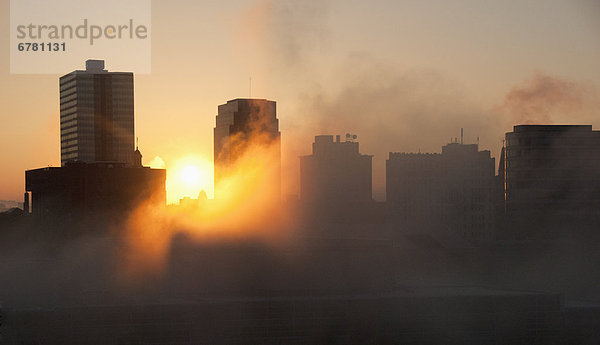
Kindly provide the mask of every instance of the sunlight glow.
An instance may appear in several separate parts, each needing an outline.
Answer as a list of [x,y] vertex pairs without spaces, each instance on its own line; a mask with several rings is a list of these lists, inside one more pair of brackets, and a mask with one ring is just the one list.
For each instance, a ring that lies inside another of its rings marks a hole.
[[[295,234],[296,207],[284,207],[280,198],[280,187],[275,181],[280,181],[280,149],[278,141],[269,143],[256,135],[245,148],[244,153],[237,158],[233,164],[220,167],[221,175],[216,187],[217,193],[215,198],[213,183],[214,168],[212,162],[201,156],[190,155],[176,160],[165,159],[167,174],[167,203],[177,205],[157,208],[151,204],[143,204],[130,216],[127,257],[124,258],[126,271],[128,275],[161,273],[167,263],[171,239],[177,233],[183,233],[200,241],[218,239],[239,239],[245,237],[263,241],[272,245],[287,243]],[[180,199],[187,197],[197,199],[202,190],[206,190],[206,196],[197,200],[186,200],[180,204]]]
[[167,161],[167,179],[166,183],[167,191],[167,200],[168,204],[177,204],[179,200],[185,197],[196,199],[201,191],[204,190],[210,198],[213,194],[213,165],[206,158],[198,156],[191,155],[176,160],[172,163]]
[[201,176],[199,168],[195,166],[185,166],[181,172],[181,179],[184,184],[189,187],[194,187],[198,182]]

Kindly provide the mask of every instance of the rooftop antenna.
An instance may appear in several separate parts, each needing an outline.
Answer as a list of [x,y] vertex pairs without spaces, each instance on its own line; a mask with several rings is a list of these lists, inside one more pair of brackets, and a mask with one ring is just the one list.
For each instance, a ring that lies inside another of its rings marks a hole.
[[461,137],[460,144],[463,145],[463,128],[461,128]]
[[136,137],[136,150],[139,150],[139,137]]

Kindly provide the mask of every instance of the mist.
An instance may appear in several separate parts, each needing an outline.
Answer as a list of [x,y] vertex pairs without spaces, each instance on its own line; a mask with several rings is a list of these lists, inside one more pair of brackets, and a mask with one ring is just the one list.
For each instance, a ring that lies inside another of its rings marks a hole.
[[[435,234],[447,232],[449,225],[431,215],[431,224],[413,224],[401,219],[386,199],[386,161],[390,152],[440,153],[442,146],[465,134],[464,144],[479,143],[479,151],[489,150],[496,159],[495,173],[506,134],[517,124],[600,124],[600,93],[593,82],[547,69],[526,71],[517,78],[505,78],[502,90],[481,91],[447,69],[421,61],[393,58],[365,47],[335,48],[340,35],[330,24],[336,9],[332,1],[260,0],[231,15],[231,37],[235,58],[248,69],[248,75],[238,76],[244,85],[248,76],[275,95],[256,95],[249,79],[248,96],[277,101],[278,136],[266,135],[272,124],[255,120],[222,144],[226,150],[212,157],[214,162],[229,160],[215,169],[213,188],[200,193],[168,185],[174,175],[167,175],[167,191],[182,197],[183,189],[193,197],[162,205],[149,200],[117,214],[99,213],[86,220],[56,216],[38,218],[24,213],[0,214],[0,313],[7,309],[9,325],[20,315],[26,315],[20,325],[27,340],[27,330],[62,322],[78,332],[77,317],[103,325],[98,339],[112,336],[105,326],[113,321],[152,336],[154,321],[168,327],[173,339],[197,339],[190,334],[239,336],[239,343],[262,343],[261,330],[283,335],[288,320],[295,335],[305,332],[314,338],[295,339],[301,343],[398,343],[397,338],[381,330],[410,333],[408,340],[427,339],[431,343],[460,343],[464,334],[507,336],[501,343],[536,342],[549,332],[561,340],[572,319],[573,304],[593,305],[591,324],[597,325],[597,307],[600,303],[598,235],[580,232],[583,223],[559,223],[561,215],[550,214],[524,219],[542,229],[540,238],[522,240],[513,234],[531,229],[505,226],[505,199],[494,201],[495,232],[490,241],[447,240]],[[299,156],[310,154],[315,135],[339,135],[356,134],[362,154],[373,155],[373,200],[330,200],[312,203],[299,196]],[[540,195],[540,199],[558,198],[579,212],[577,201],[595,197],[596,185],[579,194],[568,187],[561,195]],[[146,165],[175,172],[184,164],[153,151]],[[568,179],[581,167],[596,165],[594,157],[584,157],[578,164],[555,167]],[[491,182],[504,189],[505,176],[489,176]],[[554,238],[542,236],[563,229],[569,236]],[[237,323],[229,328],[218,328],[233,319]],[[522,323],[530,333],[514,331]],[[123,339],[135,332],[125,328]],[[517,307],[535,306],[534,312]],[[268,327],[256,319],[275,323]],[[214,305],[227,306],[215,313]],[[548,152],[558,148],[549,143]]]

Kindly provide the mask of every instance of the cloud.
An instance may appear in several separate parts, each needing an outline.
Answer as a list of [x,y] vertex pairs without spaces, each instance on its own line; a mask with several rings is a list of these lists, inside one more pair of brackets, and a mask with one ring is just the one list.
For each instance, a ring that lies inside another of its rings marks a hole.
[[164,169],[166,165],[165,164],[164,160],[160,157],[159,156],[155,156],[147,165],[154,169]]

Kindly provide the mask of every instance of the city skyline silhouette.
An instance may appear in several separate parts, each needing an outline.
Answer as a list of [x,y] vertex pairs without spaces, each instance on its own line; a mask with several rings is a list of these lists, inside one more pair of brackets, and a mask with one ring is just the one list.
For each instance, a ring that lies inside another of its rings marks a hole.
[[[417,344],[600,344],[600,95],[600,4],[589,0],[483,2],[476,0],[446,1],[233,0],[229,2],[132,0],[120,3],[66,0],[7,0],[0,3],[6,34],[0,37],[6,53],[0,55],[0,151],[4,169],[0,169],[0,344],[190,345],[195,344]],[[54,37],[58,29],[74,31],[72,36]]]
[[[597,127],[597,85],[600,81],[597,71],[596,5],[585,2],[520,6],[511,3],[486,5],[474,1],[458,4],[439,2],[416,5],[380,1],[369,7],[314,1],[295,4],[263,1],[205,5],[179,0],[173,5],[152,3],[155,33],[164,33],[153,38],[152,75],[138,75],[135,86],[136,96],[137,133],[146,163],[157,157],[173,168],[183,159],[212,161],[212,129],[216,105],[238,97],[248,97],[248,77],[252,74],[252,97],[278,100],[282,128],[289,136],[282,141],[283,169],[292,177],[300,165],[296,157],[311,152],[307,148],[314,135],[358,133],[365,152],[374,155],[375,199],[385,200],[385,160],[389,151],[436,152],[464,127],[468,143],[480,136],[480,146],[489,150],[498,160],[504,133],[530,116],[532,120],[548,118],[552,123],[591,124]],[[20,200],[23,187],[22,170],[48,165],[59,166],[60,159],[52,145],[59,134],[56,75],[21,76],[6,74],[2,80],[3,124],[7,134],[0,138],[0,147],[11,147],[16,140],[24,143],[14,148],[19,154],[4,154],[8,167],[0,176],[0,199]],[[298,194],[299,180],[295,178],[282,187],[282,194]],[[2,2],[1,14],[8,18],[9,2]],[[206,26],[188,28],[199,17]],[[0,56],[0,62],[8,72],[8,56]],[[82,67],[74,64],[62,74]],[[198,40],[205,44],[204,48],[190,43]],[[173,58],[173,51],[189,51]],[[9,114],[20,114],[17,121]]]

